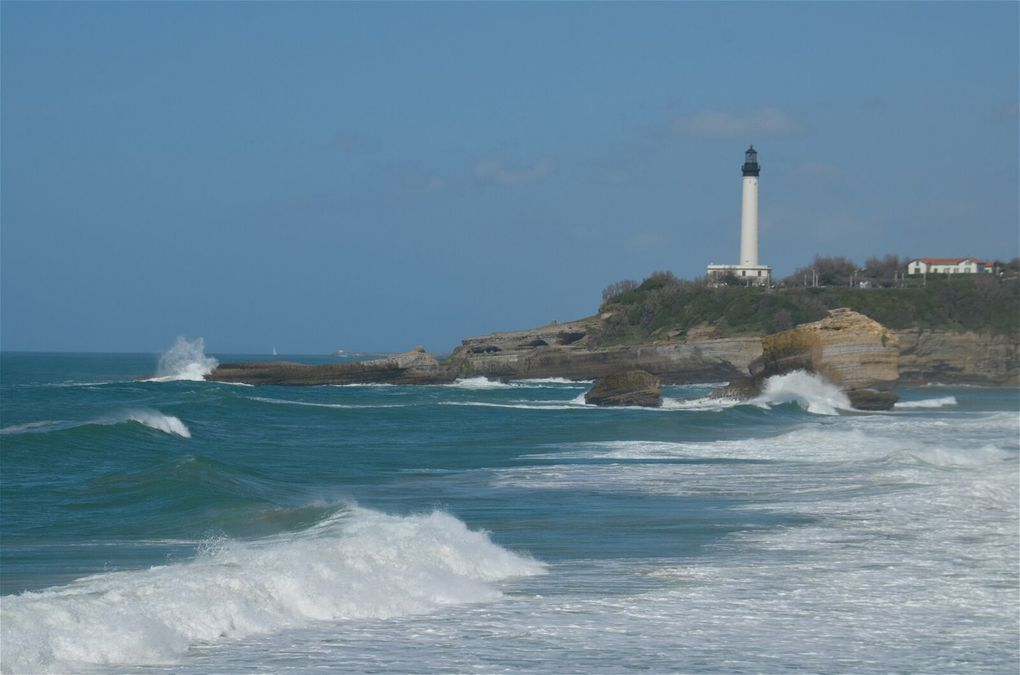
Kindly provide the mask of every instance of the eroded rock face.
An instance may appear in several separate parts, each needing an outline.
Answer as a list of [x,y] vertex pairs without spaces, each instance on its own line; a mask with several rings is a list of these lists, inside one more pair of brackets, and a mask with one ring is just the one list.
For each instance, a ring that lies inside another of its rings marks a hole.
[[585,394],[585,403],[602,406],[627,406],[660,407],[662,402],[661,385],[659,378],[643,370],[630,370],[609,375],[596,380],[592,389]]
[[817,373],[844,390],[867,389],[887,390],[897,382],[899,377],[899,342],[896,334],[863,314],[844,308],[829,310],[828,317],[816,322],[798,325],[794,328],[762,338],[762,357],[750,365],[751,376],[765,377],[801,369]]
[[745,397],[751,392],[760,391],[765,380],[770,377],[800,370],[819,374],[843,390],[855,408],[866,410],[890,410],[899,397],[889,389],[898,382],[899,374],[899,342],[897,336],[879,323],[860,313],[842,308],[829,311],[828,317],[762,338],[762,356],[749,365],[750,378],[738,380],[714,395]]
[[707,334],[691,338],[684,342],[668,341],[629,346],[595,347],[589,345],[588,336],[597,323],[596,317],[585,320],[520,331],[498,333],[466,339],[453,353],[449,362],[458,364],[463,376],[483,376],[500,379],[559,377],[574,379],[593,379],[628,370],[639,369],[652,373],[667,383],[718,382],[747,376],[749,364],[761,354],[761,339],[756,337],[713,339]]
[[900,379],[904,384],[918,384],[935,382],[945,384],[960,383],[999,386],[1020,385],[1020,345],[1014,336],[998,334],[984,334],[925,329],[897,330],[900,347]]

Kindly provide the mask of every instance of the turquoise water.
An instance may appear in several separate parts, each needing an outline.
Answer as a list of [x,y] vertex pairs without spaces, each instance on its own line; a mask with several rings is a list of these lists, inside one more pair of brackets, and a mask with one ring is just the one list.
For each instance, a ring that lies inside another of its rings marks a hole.
[[1019,603],[1018,392],[1010,389],[932,388],[902,391],[903,403],[888,414],[851,414],[832,387],[805,374],[773,382],[766,397],[749,405],[703,399],[712,386],[669,387],[664,410],[598,409],[583,405],[587,382],[466,380],[451,386],[251,387],[179,379],[209,366],[202,355],[164,366],[164,381],[137,381],[158,368],[154,355],[2,354],[0,613],[2,672],[366,672],[618,672],[624,670],[703,672],[852,671],[1017,672]]

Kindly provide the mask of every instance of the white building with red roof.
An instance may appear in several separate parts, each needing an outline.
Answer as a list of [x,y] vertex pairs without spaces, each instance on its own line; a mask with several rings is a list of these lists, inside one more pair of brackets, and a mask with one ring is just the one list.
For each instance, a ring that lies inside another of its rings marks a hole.
[[992,263],[978,258],[971,257],[969,258],[924,258],[912,260],[907,266],[908,275],[929,274],[968,274],[993,273]]

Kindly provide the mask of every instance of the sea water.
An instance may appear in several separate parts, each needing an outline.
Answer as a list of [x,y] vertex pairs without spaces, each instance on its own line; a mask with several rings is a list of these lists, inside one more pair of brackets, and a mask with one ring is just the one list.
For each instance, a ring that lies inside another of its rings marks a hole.
[[706,398],[713,385],[668,386],[662,409],[599,409],[583,404],[589,383],[555,379],[498,383],[476,377],[448,386],[251,387],[200,381],[216,362],[197,343],[182,343],[165,355],[3,354],[0,432],[0,671],[5,672],[366,672],[877,672],[1016,673],[1019,666],[1018,393],[1015,389],[935,388],[904,390],[894,411],[868,414],[853,412],[832,385],[802,372],[771,381],[762,397],[746,403]]

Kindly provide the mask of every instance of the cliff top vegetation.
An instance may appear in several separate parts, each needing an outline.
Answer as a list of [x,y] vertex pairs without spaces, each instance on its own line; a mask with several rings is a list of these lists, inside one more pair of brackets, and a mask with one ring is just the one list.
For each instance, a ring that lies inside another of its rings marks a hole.
[[823,318],[829,309],[846,307],[862,313],[893,329],[926,328],[1020,335],[1020,261],[999,264],[996,274],[962,275],[930,275],[925,279],[901,275],[905,264],[894,256],[870,259],[863,268],[844,258],[819,258],[770,289],[733,285],[711,286],[706,279],[683,280],[668,272],[656,272],[640,283],[628,281],[616,282],[603,290],[602,317],[594,340],[603,345],[636,343],[650,340],[686,337],[691,330],[707,328],[717,337],[769,334]]

